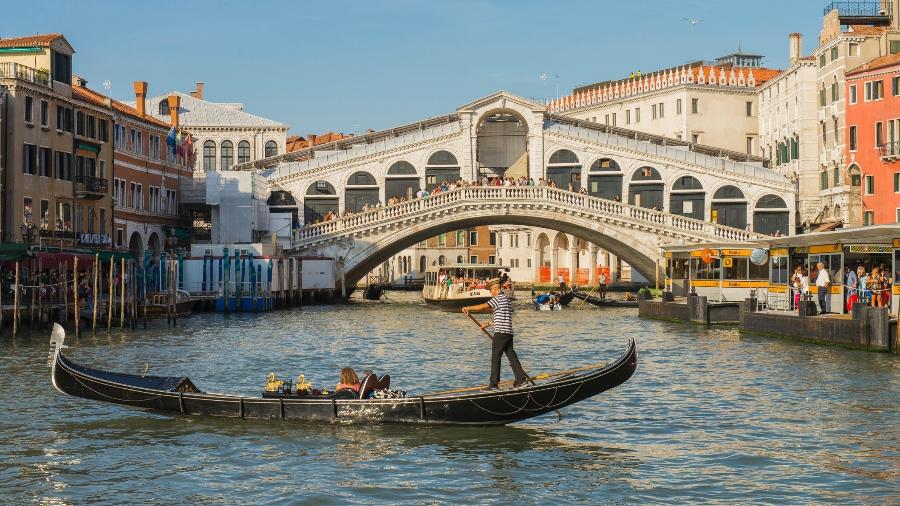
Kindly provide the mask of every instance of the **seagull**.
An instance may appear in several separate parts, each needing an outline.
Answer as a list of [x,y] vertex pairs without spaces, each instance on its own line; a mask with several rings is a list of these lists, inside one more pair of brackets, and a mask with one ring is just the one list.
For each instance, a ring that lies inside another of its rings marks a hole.
[[683,18],[683,19],[691,24],[691,26],[694,26],[698,24],[703,22],[703,20],[702,19],[688,18]]

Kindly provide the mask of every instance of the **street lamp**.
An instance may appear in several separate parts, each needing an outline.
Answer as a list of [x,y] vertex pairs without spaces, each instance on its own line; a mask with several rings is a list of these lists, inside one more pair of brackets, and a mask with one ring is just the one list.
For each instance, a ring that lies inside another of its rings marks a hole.
[[556,82],[556,99],[559,99],[559,75],[557,74],[551,74],[543,73],[540,75],[540,79],[545,82],[551,77],[555,78]]

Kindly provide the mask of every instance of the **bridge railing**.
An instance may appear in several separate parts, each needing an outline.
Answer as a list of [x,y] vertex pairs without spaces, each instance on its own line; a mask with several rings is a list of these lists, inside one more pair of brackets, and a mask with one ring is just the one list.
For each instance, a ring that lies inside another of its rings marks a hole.
[[749,241],[760,238],[759,234],[683,216],[549,187],[514,186],[510,187],[466,187],[354,214],[350,216],[304,226],[294,231],[294,242],[300,243],[326,236],[364,228],[377,224],[387,223],[398,218],[406,218],[464,202],[550,201],[566,207],[591,211],[597,214],[666,227],[706,237],[732,241]]

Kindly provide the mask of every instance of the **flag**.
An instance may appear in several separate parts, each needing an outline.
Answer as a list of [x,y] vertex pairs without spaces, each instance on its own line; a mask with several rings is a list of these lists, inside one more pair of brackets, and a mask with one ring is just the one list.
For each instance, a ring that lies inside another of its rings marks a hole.
[[173,126],[169,132],[166,141],[166,143],[169,147],[173,155],[176,153],[176,128]]
[[184,140],[184,149],[186,164],[187,166],[192,167],[194,163],[194,159],[193,140],[191,134],[187,133]]
[[177,131],[176,142],[176,148],[177,156],[183,157],[184,155],[183,136],[181,131]]

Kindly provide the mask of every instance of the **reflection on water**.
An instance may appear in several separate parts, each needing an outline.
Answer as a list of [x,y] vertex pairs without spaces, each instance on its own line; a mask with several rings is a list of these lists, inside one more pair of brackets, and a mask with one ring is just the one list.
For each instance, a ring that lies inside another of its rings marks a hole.
[[[536,312],[523,305],[516,314],[517,350],[530,374],[611,360],[623,352],[628,338],[636,338],[640,354],[638,371],[626,385],[564,410],[561,421],[554,414],[507,427],[354,426],[172,417],[70,398],[51,390],[46,365],[47,335],[0,339],[0,405],[0,494],[5,503],[176,502],[330,503],[355,502],[656,502],[689,501],[818,502],[829,501],[898,502],[900,458],[897,442],[898,359],[894,356],[828,348],[742,335],[733,330],[637,320],[634,310],[573,307],[561,312]],[[180,320],[176,330],[157,323],[149,331],[104,333],[69,340],[71,357],[86,364],[126,372],[141,372],[147,363],[156,374],[188,374],[202,390],[257,395],[269,370],[291,378],[302,372],[318,386],[332,386],[342,365],[390,373],[394,386],[415,392],[485,383],[488,372],[489,343],[466,317],[424,308],[413,294],[392,294],[393,303],[361,302],[339,307],[320,306],[264,315],[203,315]]]

